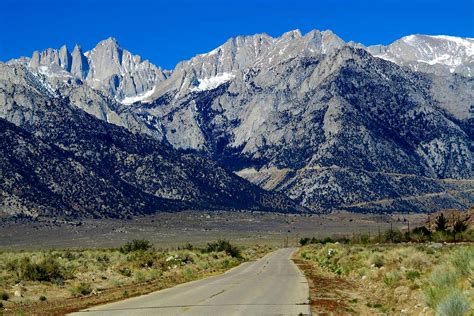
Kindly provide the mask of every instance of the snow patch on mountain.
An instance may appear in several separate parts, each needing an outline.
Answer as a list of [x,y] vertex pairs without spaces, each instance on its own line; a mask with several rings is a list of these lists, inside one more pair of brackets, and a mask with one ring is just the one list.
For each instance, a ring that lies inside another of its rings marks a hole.
[[141,102],[145,100],[151,96],[154,92],[155,91],[155,87],[152,87],[154,88],[150,90],[138,95],[130,97],[126,97],[120,101],[119,102],[125,105],[129,105],[137,102]]
[[222,73],[208,78],[198,79],[199,83],[200,84],[196,87],[191,88],[191,91],[203,91],[210,90],[214,89],[223,84],[231,80],[235,77],[235,75],[230,73]]

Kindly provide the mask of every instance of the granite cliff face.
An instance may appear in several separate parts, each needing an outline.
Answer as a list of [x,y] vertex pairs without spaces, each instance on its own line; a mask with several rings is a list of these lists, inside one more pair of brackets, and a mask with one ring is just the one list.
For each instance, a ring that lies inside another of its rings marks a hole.
[[[388,46],[365,46],[355,43],[346,43],[330,31],[313,31],[303,35],[297,29],[275,38],[262,34],[232,38],[214,50],[178,64],[172,72],[156,71],[157,67],[141,62],[110,39],[102,42],[94,49],[84,54],[75,48],[70,58],[66,49],[48,50],[28,60],[20,59],[11,62],[0,70],[0,75],[11,72],[4,80],[20,91],[19,82],[24,77],[33,82],[38,94],[47,99],[61,99],[101,120],[123,127],[137,134],[146,134],[157,142],[212,159],[229,170],[269,191],[281,193],[303,206],[317,212],[344,209],[354,211],[430,211],[446,208],[466,208],[474,203],[473,151],[474,147],[474,81],[472,77],[472,39],[452,37],[416,35],[405,37]],[[34,111],[12,111],[20,102],[35,108],[35,101],[20,93],[21,101],[0,102],[0,116],[20,126],[29,119],[33,120],[39,115]],[[142,84],[129,84],[137,76]],[[24,72],[23,76],[11,75],[12,71]],[[292,206],[288,201],[280,205]]]
[[41,52],[35,50],[28,64],[29,68],[35,72],[45,75],[53,86],[59,88],[66,83],[81,81],[93,88],[102,91],[122,103],[129,104],[140,100],[145,94],[150,94],[156,83],[165,79],[166,75],[161,69],[152,64],[147,60],[142,60],[140,56],[134,55],[121,47],[114,38],[109,38],[100,42],[91,50],[84,53],[77,44],[71,53],[65,45],[58,50],[49,48]]

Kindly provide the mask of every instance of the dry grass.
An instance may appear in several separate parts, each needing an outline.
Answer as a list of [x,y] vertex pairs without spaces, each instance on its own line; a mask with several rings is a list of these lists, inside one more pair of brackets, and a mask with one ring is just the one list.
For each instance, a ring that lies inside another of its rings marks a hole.
[[59,315],[95,305],[139,295],[223,272],[243,262],[261,257],[273,249],[266,246],[255,246],[239,247],[241,256],[223,251],[208,251],[204,249],[194,249],[188,245],[187,250],[157,251],[153,249],[146,249],[131,251],[116,249],[36,251],[28,252],[0,252],[0,292],[5,300],[1,300],[0,314],[16,314]]
[[[369,314],[444,315],[467,315],[474,303],[474,274],[474,248],[473,244],[444,245],[414,244],[382,245],[349,245],[332,243],[324,245],[317,244],[302,247],[296,256],[295,261],[305,273],[310,281],[312,306],[313,313],[346,314]],[[328,299],[334,298],[332,305],[328,305],[325,300],[321,300],[321,294]],[[323,283],[322,289],[317,288]]]

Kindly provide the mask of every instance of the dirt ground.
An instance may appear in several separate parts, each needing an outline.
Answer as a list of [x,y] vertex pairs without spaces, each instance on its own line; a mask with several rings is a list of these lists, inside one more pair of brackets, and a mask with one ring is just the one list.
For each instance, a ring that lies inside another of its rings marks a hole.
[[162,213],[126,220],[96,219],[67,221],[49,220],[30,221],[20,220],[0,220],[0,250],[26,250],[60,248],[94,248],[117,247],[133,239],[148,239],[158,248],[173,248],[189,243],[200,245],[220,238],[227,239],[242,245],[259,243],[280,246],[286,245],[295,246],[301,237],[350,236],[361,233],[369,233],[374,236],[389,229],[406,228],[409,222],[412,228],[426,220],[426,215],[414,214],[375,215],[340,212],[324,215],[293,215],[269,213],[243,212],[207,212],[186,211],[175,213]]

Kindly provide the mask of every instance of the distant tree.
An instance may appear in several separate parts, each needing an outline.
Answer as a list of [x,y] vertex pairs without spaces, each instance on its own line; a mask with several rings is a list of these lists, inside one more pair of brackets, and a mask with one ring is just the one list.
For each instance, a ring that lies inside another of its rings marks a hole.
[[153,248],[153,246],[150,241],[146,240],[134,240],[131,242],[129,242],[124,245],[120,248],[120,251],[125,254],[127,254],[131,252],[140,251],[147,251]]
[[305,238],[301,238],[299,242],[301,246],[303,246],[308,245],[311,241],[311,239],[307,237],[303,237]]
[[462,233],[467,230],[467,226],[465,222],[460,219],[457,219],[453,225],[452,233],[453,233],[454,242],[456,242],[456,235]]
[[403,241],[403,235],[401,231],[397,230],[389,229],[391,230],[387,230],[384,235],[385,242],[399,243]]
[[242,257],[240,250],[237,246],[231,244],[229,241],[225,240],[217,240],[219,241],[209,243],[207,244],[207,248],[203,251],[208,252],[219,252],[224,251],[229,255],[232,257],[236,258],[241,259]]
[[370,235],[367,233],[362,233],[360,236],[360,241],[362,244],[366,244],[370,243]]
[[325,238],[321,240],[322,245],[323,244],[332,243],[333,241],[331,237],[325,237]]
[[446,232],[447,228],[447,220],[443,213],[441,213],[436,219],[435,223],[436,227],[436,231]]
[[417,233],[422,234],[427,236],[431,234],[430,230],[424,226],[419,226],[421,227],[415,227],[412,232],[415,233]]
[[430,239],[432,234],[430,230],[423,226],[419,227],[415,227],[412,232],[410,238],[416,241],[417,242],[422,242]]

